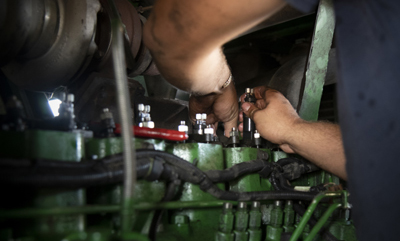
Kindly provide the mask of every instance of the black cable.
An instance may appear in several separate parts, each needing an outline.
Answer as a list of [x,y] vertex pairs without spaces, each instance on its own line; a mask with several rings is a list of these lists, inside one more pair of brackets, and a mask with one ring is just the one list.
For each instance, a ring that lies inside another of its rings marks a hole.
[[241,176],[258,172],[262,170],[267,166],[272,166],[273,164],[263,160],[250,160],[252,161],[243,162],[235,165],[227,169],[223,170],[210,170],[205,172],[212,182],[216,183],[217,182],[226,182],[231,181]]
[[[287,200],[289,199],[312,200],[315,194],[291,191],[284,192],[278,191],[252,192],[232,192],[219,189],[208,177],[205,173],[189,162],[177,156],[164,152],[152,150],[137,150],[137,158],[138,178],[145,178],[151,176],[155,181],[163,175],[172,175],[172,170],[184,181],[199,185],[202,190],[209,193],[217,198],[225,200],[237,200],[241,201],[260,200],[272,200],[276,199]],[[88,187],[88,186],[120,182],[123,176],[123,166],[120,161],[121,157],[119,155],[99,160],[89,167],[83,168],[79,172],[69,169],[48,173],[49,168],[45,168],[46,172],[39,168],[33,170],[30,168],[12,170],[8,168],[4,168],[0,170],[0,182],[16,185],[21,185],[43,187]],[[168,169],[163,168],[162,161],[174,168]],[[156,166],[160,168],[153,168]]]

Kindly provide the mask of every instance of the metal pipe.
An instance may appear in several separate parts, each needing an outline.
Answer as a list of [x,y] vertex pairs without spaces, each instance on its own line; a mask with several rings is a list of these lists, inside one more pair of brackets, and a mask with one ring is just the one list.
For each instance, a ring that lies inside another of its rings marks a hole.
[[336,204],[333,204],[325,211],[323,215],[318,221],[304,241],[312,241],[316,234],[317,234],[327,221],[331,214],[338,208],[342,206],[342,204],[338,203],[334,203]]
[[307,223],[311,217],[317,206],[322,199],[326,197],[340,197],[342,194],[342,192],[324,192],[326,193],[321,193],[317,195],[309,206],[302,218],[296,229],[291,237],[289,241],[295,241],[299,238],[305,227]]
[[[0,219],[8,219],[29,218],[47,216],[69,215],[80,214],[108,213],[116,213],[121,211],[120,205],[93,205],[89,206],[84,206],[56,208],[28,208],[12,210],[0,210]],[[176,202],[154,203],[139,203],[134,206],[135,210],[144,211],[148,210],[165,209],[178,209],[185,208],[198,209],[205,208],[222,207],[224,204],[229,203],[233,205],[237,205],[239,203],[236,201],[207,201],[209,202],[200,201]],[[249,205],[252,202],[248,202]]]
[[132,111],[129,94],[129,89],[127,81],[126,66],[123,37],[124,35],[124,28],[114,1],[110,0],[109,1],[112,11],[112,54],[114,71],[116,82],[116,89],[119,113],[121,124],[121,132],[123,143],[124,176],[124,184],[121,214],[122,222],[122,232],[126,233],[130,231],[130,222],[133,205],[134,188],[136,183],[136,161],[135,156],[134,141],[132,137],[133,130],[132,115]]

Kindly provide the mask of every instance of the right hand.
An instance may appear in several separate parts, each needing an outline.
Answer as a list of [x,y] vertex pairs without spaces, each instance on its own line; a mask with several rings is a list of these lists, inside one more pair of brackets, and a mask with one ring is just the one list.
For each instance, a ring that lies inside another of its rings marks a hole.
[[[296,123],[303,121],[299,116],[288,100],[279,92],[276,90],[268,88],[264,86],[260,86],[253,89],[255,97],[257,100],[255,104],[244,102],[245,95],[241,95],[242,111],[239,116],[241,123],[243,120],[243,113],[250,117],[255,122],[256,128],[262,137],[276,144],[279,144],[282,150],[288,153],[295,153],[289,144],[290,138],[290,133],[295,127]],[[239,130],[243,132],[243,125],[242,122],[239,126]]]

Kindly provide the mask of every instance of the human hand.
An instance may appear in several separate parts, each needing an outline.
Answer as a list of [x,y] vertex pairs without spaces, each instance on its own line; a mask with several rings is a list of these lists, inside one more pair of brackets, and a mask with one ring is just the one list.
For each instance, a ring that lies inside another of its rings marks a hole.
[[231,131],[232,127],[237,127],[237,122],[239,109],[238,107],[236,90],[233,84],[231,84],[224,89],[223,89],[221,93],[216,93],[203,96],[198,96],[192,95],[189,100],[189,114],[192,121],[194,121],[196,113],[207,113],[207,117],[206,124],[213,124],[215,128],[220,120],[224,123],[224,132],[225,136],[229,136],[229,132]]
[[[288,153],[294,153],[293,149],[289,145],[290,132],[295,128],[296,123],[301,122],[302,120],[290,103],[281,93],[276,90],[268,88],[264,86],[260,86],[253,89],[256,100],[257,100],[255,104],[244,102],[245,95],[241,95],[242,110],[239,117],[241,122],[243,122],[243,113],[250,117],[255,122],[256,128],[262,137],[276,144],[279,144],[282,150]],[[243,124],[239,124],[239,130],[243,132]]]

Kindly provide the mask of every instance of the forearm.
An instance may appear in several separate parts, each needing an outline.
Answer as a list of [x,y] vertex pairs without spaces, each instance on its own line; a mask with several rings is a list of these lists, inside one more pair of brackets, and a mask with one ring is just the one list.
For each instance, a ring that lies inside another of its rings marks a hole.
[[160,71],[170,83],[184,90],[205,94],[218,91],[228,78],[230,73],[224,56],[221,50],[221,46],[228,41],[268,17],[285,5],[282,0],[254,0],[245,3],[238,1],[218,0],[204,0],[200,2],[192,1],[164,0],[158,0],[153,9],[152,13],[145,26],[144,33],[144,42],[150,49]]
[[345,157],[341,134],[339,126],[335,124],[324,122],[308,122],[303,120],[299,120],[288,133],[286,142],[293,151],[298,154],[309,160],[321,168],[335,174],[346,181],[347,177],[345,166]]

